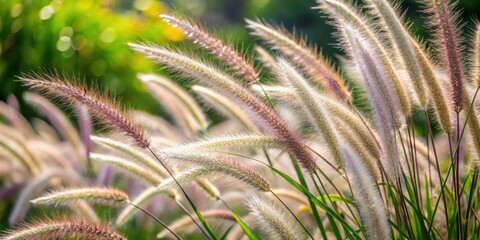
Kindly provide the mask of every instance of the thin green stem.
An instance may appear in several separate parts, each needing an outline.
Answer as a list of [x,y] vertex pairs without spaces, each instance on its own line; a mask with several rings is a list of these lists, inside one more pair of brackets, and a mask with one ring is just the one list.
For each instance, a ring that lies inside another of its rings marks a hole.
[[441,190],[439,194],[442,197],[437,199],[432,216],[432,220],[430,225],[428,229],[428,235],[430,235],[433,225],[433,220],[435,217],[440,201],[443,201],[445,217],[445,219],[447,226],[447,230],[449,227],[449,223],[446,197],[444,193],[444,188],[445,188],[449,173],[449,171],[448,170],[446,178],[444,181],[440,168],[439,159],[437,153],[436,146],[434,140],[433,134],[431,128],[431,123],[428,112],[427,111],[423,112],[425,113],[428,128],[427,129],[428,133],[427,138],[430,137],[431,142],[434,155],[435,156],[436,170],[441,183]]
[[197,226],[207,238],[216,240],[217,238],[215,234],[209,225],[198,210],[198,209],[194,203],[181,185],[174,176],[173,174],[158,156],[154,152],[149,146],[148,149],[150,152],[158,161],[165,169],[179,187],[179,188],[185,196],[187,200],[196,213],[199,219],[207,230],[209,232],[208,233],[201,227],[193,217],[191,214],[188,214],[191,219]]
[[312,240],[314,239],[314,238],[307,228],[304,225],[298,218],[284,202],[280,199],[278,195],[277,195],[272,191],[270,191],[278,200],[288,211],[296,220],[301,226]]
[[464,233],[463,238],[467,240],[467,237],[469,222],[471,216],[471,212],[475,211],[472,207],[475,198],[477,194],[477,191],[474,191],[477,189],[478,179],[478,175],[479,169],[477,168],[476,167],[472,174],[472,180],[470,184],[470,189],[468,201],[466,210],[465,223]]
[[176,239],[181,240],[181,238],[172,230],[162,221],[153,215],[153,214],[139,206],[129,201],[128,203],[134,207],[141,211],[153,219],[158,223],[161,225],[171,233]]
[[[455,156],[454,173],[454,185],[455,197],[457,205],[457,230],[458,236],[461,240],[463,236],[462,235],[462,208],[460,190],[460,176],[459,178],[460,170],[459,172],[460,166],[460,154],[458,153],[459,149],[458,147],[456,150],[455,148],[455,152],[456,158]],[[459,112],[456,112],[456,134],[457,146],[460,146],[461,141],[460,136],[460,123]]]

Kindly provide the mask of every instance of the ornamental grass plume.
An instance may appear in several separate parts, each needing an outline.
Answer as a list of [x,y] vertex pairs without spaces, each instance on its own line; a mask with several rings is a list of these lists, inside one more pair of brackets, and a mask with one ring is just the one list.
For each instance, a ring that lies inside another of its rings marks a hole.
[[194,43],[198,44],[209,51],[223,61],[227,65],[232,68],[233,72],[237,74],[249,82],[256,82],[259,78],[258,74],[252,65],[249,63],[236,51],[229,46],[224,44],[222,41],[211,36],[195,24],[190,21],[173,16],[164,14],[160,16],[164,21],[173,26],[181,29],[186,34],[188,38],[192,39]]
[[297,239],[304,239],[305,234],[294,218],[293,218],[287,213],[283,211],[281,207],[276,205],[273,201],[264,197],[252,196],[246,201],[245,205],[249,208],[250,212],[259,223],[260,228],[267,233],[270,238],[275,239],[286,239],[290,240]]
[[127,239],[106,225],[88,222],[80,219],[68,218],[62,219],[61,217],[53,220],[38,220],[11,231],[1,236],[2,239],[9,240],[38,239],[42,239],[75,238],[107,240],[125,240]]
[[252,35],[256,36],[271,45],[273,49],[277,49],[294,61],[299,63],[309,75],[311,77],[325,88],[327,92],[339,99],[348,101],[351,100],[351,93],[345,85],[344,81],[338,73],[324,57],[318,54],[316,49],[309,47],[305,40],[298,40],[295,36],[290,34],[285,30],[268,25],[260,21],[257,22],[246,19],[247,27],[252,30]]
[[[41,221],[1,236],[7,239],[47,239],[52,238],[125,239],[113,230],[98,223],[99,219],[114,222],[128,237],[133,228],[137,238],[221,239],[480,239],[480,229],[477,216],[479,211],[480,141],[480,124],[477,99],[480,88],[480,27],[476,24],[469,36],[464,36],[456,2],[448,0],[428,0],[423,3],[428,28],[433,38],[421,42],[412,29],[399,1],[367,0],[354,4],[349,0],[317,0],[317,9],[326,14],[329,24],[333,25],[341,54],[338,66],[301,35],[262,20],[246,20],[246,28],[265,45],[252,47],[256,53],[249,54],[211,34],[192,19],[173,14],[162,14],[160,18],[169,25],[180,29],[189,40],[203,48],[198,51],[183,51],[179,48],[143,43],[129,43],[128,47],[165,67],[168,77],[146,72],[136,75],[144,88],[142,94],[151,94],[168,116],[158,116],[138,110],[129,110],[127,115],[110,96],[59,74],[34,73],[22,75],[19,80],[33,90],[76,108],[78,127],[48,100],[36,94],[25,93],[25,101],[39,109],[44,118],[28,121],[21,114],[20,104],[11,96],[6,103],[0,102],[0,115],[6,120],[0,124],[0,168],[3,172],[0,198],[18,199],[9,220],[13,225],[31,213],[29,203],[39,212],[44,205],[62,205],[72,217]],[[94,131],[90,124],[90,114],[100,125],[117,130],[113,132]],[[99,204],[125,207],[118,212],[97,208]],[[189,85],[178,84],[187,78]]]
[[96,204],[111,205],[119,205],[121,206],[129,202],[129,199],[127,194],[119,190],[110,188],[95,188],[84,188],[64,189],[56,192],[50,193],[44,196],[31,200],[31,203],[38,205],[64,205],[73,202],[81,200],[85,200]]
[[[411,110],[411,101],[409,96],[407,96],[407,89],[404,88],[406,84],[402,83],[394,69],[393,63],[392,59],[387,58],[388,54],[384,46],[377,37],[379,34],[376,29],[371,26],[371,22],[362,15],[357,9],[342,1],[332,0],[319,0],[320,7],[328,14],[329,14],[339,30],[343,29],[346,25],[358,31],[365,39],[364,41],[370,44],[369,48],[377,52],[378,56],[373,60],[378,61],[377,66],[384,68],[384,75],[385,79],[382,83],[390,85],[389,92],[390,92],[390,96],[395,97],[395,104],[397,105],[398,111],[406,115],[409,115]],[[401,119],[396,119],[397,126],[400,127]]]
[[33,90],[39,91],[51,97],[61,99],[71,104],[80,103],[85,105],[90,111],[93,116],[105,127],[118,129],[133,139],[139,147],[145,148],[150,145],[149,140],[145,135],[145,133],[129,120],[127,116],[123,114],[121,109],[115,101],[102,95],[96,89],[89,89],[74,80],[67,80],[64,76],[56,75],[51,75],[43,73],[35,73],[28,75],[24,75],[20,77],[20,81],[26,86]]
[[317,101],[317,95],[314,89],[296,70],[292,65],[283,59],[279,59],[279,67],[282,71],[280,79],[293,88],[297,96],[304,105],[305,111],[307,113],[311,120],[310,120],[317,130],[318,133],[321,134],[320,138],[325,140],[332,157],[338,166],[343,166],[343,158],[341,155],[339,148],[339,140],[337,134],[330,120],[326,115],[326,111],[322,106],[320,101]]
[[454,112],[458,113],[465,107],[463,95],[465,90],[464,87],[465,82],[464,75],[463,59],[461,58],[463,49],[462,48],[462,43],[458,26],[458,22],[459,14],[454,10],[455,6],[455,2],[448,0],[429,0],[424,2],[426,12],[428,16],[428,24],[430,25],[433,32],[434,42],[440,48],[437,48],[439,60],[448,74],[451,86],[450,93],[451,91]]

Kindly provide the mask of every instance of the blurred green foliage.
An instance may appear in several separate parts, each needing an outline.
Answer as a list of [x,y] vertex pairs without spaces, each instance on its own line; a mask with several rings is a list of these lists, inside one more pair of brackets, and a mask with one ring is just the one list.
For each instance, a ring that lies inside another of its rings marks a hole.
[[137,81],[135,76],[137,72],[154,71],[159,68],[145,58],[133,53],[125,44],[130,41],[142,40],[153,41],[175,41],[182,40],[183,36],[177,29],[173,29],[157,19],[158,15],[166,11],[166,6],[160,2],[150,1],[133,1],[130,5],[117,1],[107,1],[85,0],[80,1],[12,0],[1,0],[0,5],[0,38],[1,42],[0,49],[0,95],[2,100],[10,93],[19,94],[23,89],[18,86],[18,82],[13,81],[15,77],[23,72],[38,71],[51,71],[55,69],[70,76],[88,80],[98,80],[100,86],[111,89],[134,106],[148,108],[142,104],[148,98],[148,94],[139,94],[142,90],[141,84]]

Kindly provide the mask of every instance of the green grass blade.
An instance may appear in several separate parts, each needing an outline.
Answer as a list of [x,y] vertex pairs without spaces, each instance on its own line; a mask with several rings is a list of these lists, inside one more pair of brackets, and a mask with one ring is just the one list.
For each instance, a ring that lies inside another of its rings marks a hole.
[[233,216],[239,225],[250,240],[260,240],[246,224],[241,218],[232,211],[233,212],[231,212]]

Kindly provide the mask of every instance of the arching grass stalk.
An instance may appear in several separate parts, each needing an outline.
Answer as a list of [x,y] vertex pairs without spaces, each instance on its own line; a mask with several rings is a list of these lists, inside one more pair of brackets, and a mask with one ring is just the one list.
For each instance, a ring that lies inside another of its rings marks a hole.
[[[454,188],[456,196],[457,206],[458,210],[457,215],[458,232],[461,237],[463,237],[462,232],[463,232],[462,227],[463,227],[462,220],[462,213],[461,215],[462,208],[461,197],[463,190],[460,193],[460,183],[459,172],[460,156],[459,151],[461,140],[463,137],[466,126],[472,114],[475,100],[480,89],[480,85],[476,90],[473,98],[468,110],[467,116],[463,125],[460,132],[459,111],[456,115],[457,121],[456,128],[457,126],[456,136],[456,140],[457,140],[454,153],[455,160],[454,171],[454,178],[455,188]],[[467,222],[468,225],[468,218],[466,218]],[[467,213],[469,211],[467,207]],[[466,232],[469,229],[465,229]]]
[[[400,190],[396,190],[396,192],[399,196],[400,210],[399,214],[401,214],[403,218],[403,222],[405,223],[406,230],[407,230],[410,237],[410,238],[414,238],[415,236],[412,226],[410,215],[407,208],[406,199],[402,192],[401,193],[401,189],[403,189],[402,179],[400,178],[403,176],[405,179],[405,175],[397,175],[395,178],[396,183],[395,181],[396,187]],[[403,171],[400,173],[404,174]]]
[[[390,184],[386,184],[392,191],[392,192],[397,194],[401,196],[402,203],[406,205],[401,206],[403,211],[405,212],[400,212],[400,211],[396,209],[396,212],[400,214],[398,215],[405,214],[407,215],[403,216],[400,217],[407,217],[409,220],[408,215],[409,216],[408,212],[406,208],[408,206],[410,206],[412,210],[417,214],[420,219],[420,220],[425,221],[425,223],[429,225],[434,223],[433,219],[429,220],[427,216],[423,215],[423,214],[420,209],[416,208],[415,203],[413,202],[409,199],[404,196],[402,191],[396,188],[396,186]],[[408,233],[410,234],[409,238],[414,238],[419,236],[414,234],[412,230],[418,230],[412,226],[414,225],[409,225],[407,229]],[[440,232],[436,229],[433,229],[435,233],[439,236],[442,236]],[[400,230],[398,225],[395,225],[399,231]],[[430,236],[430,232],[428,232],[428,235],[424,235],[425,236]],[[394,198],[394,194],[389,197]],[[410,220],[406,223],[410,224]],[[409,185],[407,185],[406,188],[409,188]],[[406,221],[408,220],[398,220],[401,221]],[[422,232],[422,234],[426,233]],[[404,234],[406,233],[402,233],[400,234]],[[405,174],[404,177],[406,177]]]

